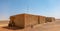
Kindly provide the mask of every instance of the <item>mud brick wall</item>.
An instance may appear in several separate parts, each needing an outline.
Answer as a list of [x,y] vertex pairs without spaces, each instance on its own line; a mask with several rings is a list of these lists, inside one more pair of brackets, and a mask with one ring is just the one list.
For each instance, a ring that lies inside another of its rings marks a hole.
[[50,17],[46,17],[46,22],[52,22],[52,19]]
[[13,20],[14,22],[15,17],[14,16],[10,16],[10,20],[9,22],[11,25]]
[[[10,17],[10,21],[15,21],[14,22],[17,27],[28,27],[29,26],[38,24],[38,16],[29,14],[17,14],[19,15],[15,15]],[[8,22],[10,23],[12,22]]]
[[53,17],[51,17],[53,23],[55,20],[55,18]]
[[38,16],[35,15],[25,14],[25,27],[33,26],[37,24],[38,24]]
[[46,17],[45,19],[45,23],[49,22],[49,18]]
[[28,14],[20,14],[16,15],[10,16],[10,21],[9,22],[10,24],[12,20],[13,22],[14,20],[15,26],[20,27],[29,27],[33,26],[37,24],[42,24],[43,23],[55,21],[55,18],[53,17],[48,17],[36,15]]
[[15,15],[15,17],[14,21],[16,26],[19,27],[24,27],[25,24],[23,23],[25,23],[24,18],[24,14],[18,14],[20,15]]
[[45,16],[38,16],[38,24],[45,23]]
[[46,22],[51,22],[55,21],[55,18],[53,17],[46,17]]

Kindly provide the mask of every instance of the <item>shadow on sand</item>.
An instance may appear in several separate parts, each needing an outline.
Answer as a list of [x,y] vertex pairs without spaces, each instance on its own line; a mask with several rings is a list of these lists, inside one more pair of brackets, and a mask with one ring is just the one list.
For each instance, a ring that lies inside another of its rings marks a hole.
[[7,29],[16,30],[25,29],[22,27],[12,27],[4,26],[6,27],[1,27]]

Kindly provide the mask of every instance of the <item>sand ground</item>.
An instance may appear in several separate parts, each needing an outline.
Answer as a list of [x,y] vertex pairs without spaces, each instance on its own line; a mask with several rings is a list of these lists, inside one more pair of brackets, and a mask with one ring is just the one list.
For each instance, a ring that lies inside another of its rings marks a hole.
[[4,28],[2,27],[7,26],[8,23],[6,23],[0,24],[0,31],[60,31],[60,20],[58,20],[54,22],[50,22],[43,24],[36,25],[31,29],[26,28],[28,29],[21,29],[15,30]]

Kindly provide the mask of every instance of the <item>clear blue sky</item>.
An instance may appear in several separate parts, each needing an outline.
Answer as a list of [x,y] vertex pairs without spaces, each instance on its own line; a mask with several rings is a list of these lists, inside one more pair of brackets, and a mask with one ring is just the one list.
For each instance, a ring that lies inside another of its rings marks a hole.
[[[42,15],[46,16],[50,16],[58,18],[60,18],[60,0],[0,0],[0,20],[4,20],[9,18],[9,16],[22,13],[29,13]],[[29,10],[27,10],[28,7]]]

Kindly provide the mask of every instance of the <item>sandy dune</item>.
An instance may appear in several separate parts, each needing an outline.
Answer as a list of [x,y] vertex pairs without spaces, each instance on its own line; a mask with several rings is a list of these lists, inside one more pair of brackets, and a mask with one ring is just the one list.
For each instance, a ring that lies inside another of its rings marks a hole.
[[22,29],[14,30],[3,28],[1,28],[8,25],[6,24],[4,24],[0,25],[0,31],[60,31],[60,21],[58,19],[58,21],[45,23],[46,24],[40,24],[35,26],[31,29],[28,30],[28,28],[26,29]]

